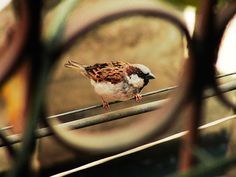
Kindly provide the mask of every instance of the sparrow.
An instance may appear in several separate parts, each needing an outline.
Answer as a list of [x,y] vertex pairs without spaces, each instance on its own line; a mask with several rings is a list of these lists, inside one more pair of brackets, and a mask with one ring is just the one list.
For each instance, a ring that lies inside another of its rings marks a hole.
[[134,98],[137,102],[141,102],[142,97],[140,93],[144,87],[148,84],[150,79],[155,79],[155,77],[152,73],[149,68],[142,64],[132,64],[125,62],[120,61],[103,63],[97,63],[93,65],[82,65],[75,61],[70,60],[65,63],[65,67],[72,68],[79,70],[81,73],[83,75],[89,79],[91,84],[94,88],[96,93],[101,96],[103,107],[105,110],[109,110],[109,103],[106,101],[107,99],[115,101],[125,101]]

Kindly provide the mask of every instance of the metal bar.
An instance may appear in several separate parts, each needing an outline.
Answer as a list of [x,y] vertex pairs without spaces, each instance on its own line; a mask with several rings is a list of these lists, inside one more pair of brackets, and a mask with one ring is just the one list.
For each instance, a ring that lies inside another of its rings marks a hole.
[[213,66],[215,59],[214,51],[212,45],[212,37],[214,30],[214,14],[213,10],[217,2],[216,0],[202,0],[200,6],[199,12],[197,14],[193,38],[194,39],[193,60],[194,69],[192,70],[193,74],[192,81],[193,79],[191,92],[192,98],[189,102],[188,108],[188,120],[186,120],[185,128],[189,129],[189,134],[184,138],[180,150],[179,170],[183,172],[187,170],[195,165],[199,163],[196,157],[192,152],[192,148],[199,148],[199,138],[200,136],[198,128],[204,118],[203,109],[203,102],[202,98],[204,94],[204,88],[209,85],[210,81],[215,80],[215,71]]
[[1,59],[0,64],[2,66],[0,69],[0,87],[2,87],[4,83],[8,80],[20,65],[25,58],[23,57],[22,56],[24,52],[24,48],[27,42],[27,35],[29,31],[29,24],[30,16],[27,9],[28,9],[27,5],[26,0],[21,0],[18,5],[19,9],[18,10],[17,19],[17,23],[9,29],[7,39],[3,45],[0,49],[0,55]]
[[1,131],[5,131],[9,130],[13,128],[13,126],[6,126],[1,128],[0,129]]
[[[98,105],[96,105],[84,108],[74,110],[67,112],[54,115],[47,117],[50,118],[56,118],[72,114],[74,114],[90,110],[93,109],[100,108],[103,106],[100,104]],[[160,89],[150,92],[143,94],[142,93],[142,97],[144,97],[154,95],[159,93],[168,92],[173,90],[178,87],[176,86],[170,86],[172,87],[163,88],[165,89]],[[122,102],[123,101],[115,101],[113,102],[108,103],[110,104],[110,105]]]
[[[163,143],[177,139],[182,137],[188,133],[188,131],[182,131],[182,132],[172,135],[157,141],[140,146],[115,155],[94,161],[90,163],[74,168],[67,171],[62,172],[54,175],[51,177],[57,177],[69,175],[86,169],[94,167],[118,158],[139,152],[151,147],[159,145]],[[222,123],[229,121],[231,121],[236,118],[236,114],[232,116],[227,117],[208,123],[203,125],[198,128],[200,130],[204,130],[211,127],[216,126]]]
[[217,76],[215,77],[218,79],[229,76],[236,75],[236,72],[232,72],[230,73],[224,74],[220,74]]
[[16,153],[16,159],[12,165],[6,176],[11,177],[25,176],[23,177],[32,176],[36,176],[33,173],[36,169],[33,168],[32,159],[33,154],[36,146],[35,131],[39,122],[41,110],[43,94],[46,84],[46,74],[45,69],[48,62],[47,59],[42,57],[43,52],[41,42],[41,31],[42,5],[42,1],[27,0],[26,3],[28,7],[27,11],[29,14],[29,32],[27,35],[26,45],[24,49],[25,53],[25,57],[29,59],[29,63],[31,68],[31,72],[27,80],[29,85],[29,92],[27,95],[28,99],[26,104],[27,108],[27,118],[25,129],[23,134],[22,143],[21,149]]
[[[68,127],[72,129],[76,129],[83,128],[94,125],[123,118],[127,116],[135,115],[143,113],[152,111],[156,109],[158,109],[165,103],[167,99],[163,100],[161,100],[148,103],[120,110],[100,115],[90,117],[65,123],[60,124],[59,126],[66,127]],[[41,138],[52,135],[53,133],[47,128],[39,128],[41,129],[36,130],[36,138]],[[236,82],[232,81],[232,82],[221,85],[220,87],[223,93],[231,91],[235,89],[236,89]],[[16,135],[11,135],[7,137],[9,142],[13,144],[21,142],[21,139],[19,135],[15,134]],[[215,95],[214,91],[206,90],[204,96],[205,94],[204,98],[207,98],[215,96]],[[1,141],[0,143],[0,147],[4,146],[3,145]]]
[[[99,105],[95,105],[84,108],[74,110],[50,116],[47,118],[56,118],[65,116],[78,113],[94,109],[101,108],[102,106],[102,104],[97,104]],[[176,86],[172,86],[168,87],[165,87],[167,88],[160,89],[146,93],[142,94],[142,98],[143,97],[151,96],[156,94],[168,92],[172,91],[178,87]],[[217,79],[226,77],[234,75],[236,75],[236,72],[232,72],[232,73],[223,74],[216,76]],[[114,101],[109,103],[110,105],[122,102],[123,101]]]
[[8,148],[7,149],[7,150],[9,157],[14,158],[14,157],[16,153],[15,149],[13,147],[9,141],[7,137],[3,131],[0,131],[0,135],[1,143]]

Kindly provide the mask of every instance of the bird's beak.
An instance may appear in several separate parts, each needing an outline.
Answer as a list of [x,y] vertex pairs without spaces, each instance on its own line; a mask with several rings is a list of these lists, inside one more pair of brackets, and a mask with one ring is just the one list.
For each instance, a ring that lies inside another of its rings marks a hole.
[[156,78],[155,75],[154,75],[151,73],[145,77],[148,77],[146,78],[150,80],[151,79],[155,79]]

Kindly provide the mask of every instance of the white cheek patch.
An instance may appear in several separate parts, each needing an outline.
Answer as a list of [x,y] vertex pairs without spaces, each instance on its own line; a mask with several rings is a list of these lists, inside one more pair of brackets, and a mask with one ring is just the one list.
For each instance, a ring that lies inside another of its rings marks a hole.
[[140,88],[143,87],[144,83],[144,80],[141,78],[137,76],[139,75],[135,74],[130,75],[129,77],[127,76],[128,83],[134,87],[136,88]]

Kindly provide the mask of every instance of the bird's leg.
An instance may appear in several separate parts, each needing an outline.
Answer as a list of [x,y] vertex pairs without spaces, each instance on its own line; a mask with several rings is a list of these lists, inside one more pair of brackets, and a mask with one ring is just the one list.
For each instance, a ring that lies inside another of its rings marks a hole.
[[103,106],[103,107],[107,112],[110,108],[109,103],[104,100],[103,97],[101,97]]
[[142,98],[143,97],[139,94],[137,94],[133,97],[135,97],[136,102],[140,102]]

